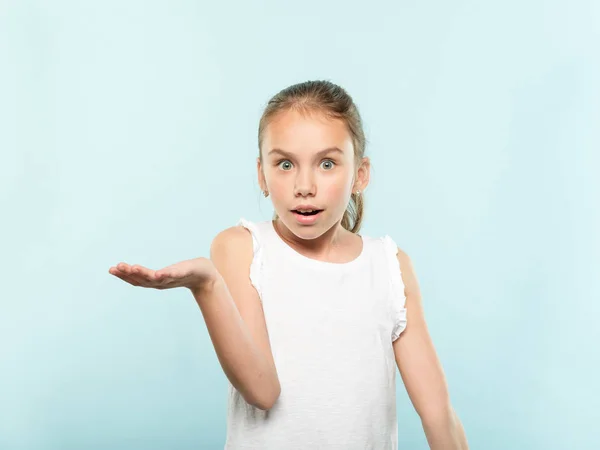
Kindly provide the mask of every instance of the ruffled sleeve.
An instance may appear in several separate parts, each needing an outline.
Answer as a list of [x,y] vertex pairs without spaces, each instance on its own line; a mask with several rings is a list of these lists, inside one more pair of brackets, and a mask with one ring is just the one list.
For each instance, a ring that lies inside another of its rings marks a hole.
[[395,341],[406,327],[407,321],[406,313],[407,311],[405,306],[406,298],[404,291],[404,284],[402,280],[400,264],[397,258],[398,247],[394,240],[387,234],[383,239],[389,272],[391,292],[391,305],[394,322],[394,326],[392,330],[392,342]]
[[251,283],[257,291],[262,302],[261,278],[263,263],[262,248],[259,230],[255,223],[249,221],[241,217],[237,224],[239,227],[240,225],[249,230],[252,236],[253,244],[253,259],[250,268],[250,279]]

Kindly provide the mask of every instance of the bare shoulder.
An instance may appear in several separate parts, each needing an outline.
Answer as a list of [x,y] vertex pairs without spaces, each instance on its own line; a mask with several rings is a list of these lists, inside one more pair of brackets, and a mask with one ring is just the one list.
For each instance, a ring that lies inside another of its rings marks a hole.
[[234,226],[223,230],[216,235],[213,240],[210,247],[210,258],[219,273],[226,283],[233,296],[235,301],[238,305],[249,302],[254,304],[258,304],[258,294],[251,284],[249,276],[253,257],[253,248],[252,237],[249,231],[241,226]]
[[213,255],[229,254],[233,253],[237,256],[252,256],[252,238],[250,232],[240,225],[227,228],[218,233],[213,239],[210,250],[212,259]]
[[227,228],[218,233],[214,238],[211,244],[210,251],[210,258],[219,273],[224,280],[239,308],[245,307],[249,305],[253,308],[260,305],[258,293],[252,284],[250,278],[250,270],[253,259],[253,247],[252,236],[249,230],[240,225]]

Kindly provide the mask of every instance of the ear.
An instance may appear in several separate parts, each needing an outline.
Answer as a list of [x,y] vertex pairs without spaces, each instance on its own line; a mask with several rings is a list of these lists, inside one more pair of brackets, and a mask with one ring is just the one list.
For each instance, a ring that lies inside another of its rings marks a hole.
[[353,187],[353,192],[359,191],[363,192],[369,183],[370,179],[370,159],[367,157],[363,157],[361,161],[357,170]]
[[257,173],[259,186],[262,192],[267,190],[267,188],[266,182],[262,168],[261,161],[260,163],[260,158],[257,157]]

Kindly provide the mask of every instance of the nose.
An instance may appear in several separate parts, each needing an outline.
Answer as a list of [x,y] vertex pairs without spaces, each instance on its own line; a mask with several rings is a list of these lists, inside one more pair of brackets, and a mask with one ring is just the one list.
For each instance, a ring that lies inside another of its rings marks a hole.
[[298,176],[296,177],[294,189],[294,195],[304,197],[310,195],[315,195],[316,187],[312,174],[307,170],[298,172]]

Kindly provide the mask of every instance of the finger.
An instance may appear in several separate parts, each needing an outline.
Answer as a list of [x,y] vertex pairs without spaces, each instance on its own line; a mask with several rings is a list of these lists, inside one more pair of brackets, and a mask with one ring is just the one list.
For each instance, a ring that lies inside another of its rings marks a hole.
[[147,288],[163,289],[169,286],[164,286],[164,280],[158,281],[151,281],[139,275],[131,274],[126,274],[117,270],[116,271],[115,276],[117,276],[125,281],[129,282],[135,286]]
[[135,280],[142,285],[146,287],[154,287],[156,281],[152,278],[143,274],[138,271],[131,269],[131,272],[127,274],[128,277]]
[[142,284],[138,281],[132,278],[126,274],[117,270],[109,270],[109,273],[135,286],[141,286]]
[[131,268],[131,273],[135,275],[139,276],[150,281],[154,281],[156,280],[155,275],[155,271],[144,267],[139,265],[133,265]]
[[161,276],[157,276],[157,271],[152,270],[139,265],[131,266],[131,272],[129,276],[136,279],[141,283],[149,287],[160,289],[164,288],[169,286],[173,280],[170,278],[172,270],[166,274],[162,272]]
[[[132,271],[132,267],[121,262],[116,268],[112,268],[120,275],[124,275],[128,280],[132,280],[136,282],[136,285],[142,286],[146,287],[149,283],[149,280],[142,276]],[[122,267],[122,269],[118,268]]]
[[120,270],[122,272],[126,272],[126,273],[130,271],[130,266],[127,264],[123,262],[122,262],[118,264],[117,264],[116,268]]
[[117,265],[117,269],[120,273],[125,275],[130,279],[132,279],[136,281],[141,284],[144,284],[146,281],[141,277],[137,276],[137,274],[133,272],[132,267],[132,266],[125,263],[121,263]]

